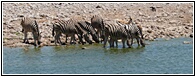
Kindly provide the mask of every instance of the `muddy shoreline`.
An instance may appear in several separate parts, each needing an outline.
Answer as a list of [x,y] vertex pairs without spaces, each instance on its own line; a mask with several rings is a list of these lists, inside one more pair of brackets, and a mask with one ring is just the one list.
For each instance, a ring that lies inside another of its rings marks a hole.
[[[131,16],[135,22],[136,22],[143,27],[143,33],[145,40],[149,40],[153,41],[157,38],[165,38],[166,40],[174,38],[185,37],[193,37],[193,4],[191,3],[3,3],[3,17],[3,46],[13,47],[30,46],[33,44],[26,44],[22,43],[24,36],[22,32],[21,33],[22,28],[20,24],[22,17],[29,17],[34,19],[37,20],[41,34],[42,38],[41,41],[42,41],[41,45],[44,46],[53,46],[54,44],[54,39],[52,35],[52,28],[51,23],[55,19],[62,19],[75,18],[79,20],[85,20],[90,21],[90,19],[93,15],[97,15],[97,14],[102,16],[104,20],[110,20],[119,19],[123,20],[128,21],[128,17]],[[32,43],[33,42],[32,35],[30,32],[28,36],[30,39],[30,43]],[[157,10],[155,11],[151,10],[153,6]],[[64,37],[62,37],[62,41],[64,41]]]

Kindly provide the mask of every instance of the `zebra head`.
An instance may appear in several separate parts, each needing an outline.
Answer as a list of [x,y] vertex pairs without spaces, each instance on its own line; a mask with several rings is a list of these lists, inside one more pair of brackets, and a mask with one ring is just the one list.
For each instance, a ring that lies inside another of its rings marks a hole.
[[98,35],[95,33],[96,34],[92,34],[92,39],[97,43],[99,43]]
[[38,36],[37,40],[38,44],[39,46],[41,42],[41,33],[43,32],[38,33],[40,32],[37,32]]
[[[93,40],[97,43],[99,43],[99,38],[94,29],[95,28],[90,28],[93,30],[90,30],[90,34],[91,34]],[[87,21],[84,22],[88,25],[90,25],[92,24]],[[91,27],[93,26],[88,26]]]
[[21,21],[20,25],[23,25],[25,21],[25,17],[23,17]]

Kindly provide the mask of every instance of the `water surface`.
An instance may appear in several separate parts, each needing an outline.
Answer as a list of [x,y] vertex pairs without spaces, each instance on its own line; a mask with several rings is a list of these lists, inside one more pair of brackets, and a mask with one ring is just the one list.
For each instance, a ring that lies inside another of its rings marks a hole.
[[[119,43],[119,48],[102,48],[103,44],[83,45],[85,46],[80,45],[62,46],[47,46],[39,48],[29,47],[25,48],[23,47],[11,48],[7,47],[3,47],[3,74],[193,74],[193,44],[183,44],[183,41],[191,41],[192,43],[192,38],[179,38],[173,39],[167,41],[163,39],[159,39],[159,41],[147,42],[151,44],[144,48],[140,47],[137,47],[137,44],[134,44],[133,48],[129,48],[121,49],[122,45],[123,44]],[[81,48],[86,47],[86,50]]]

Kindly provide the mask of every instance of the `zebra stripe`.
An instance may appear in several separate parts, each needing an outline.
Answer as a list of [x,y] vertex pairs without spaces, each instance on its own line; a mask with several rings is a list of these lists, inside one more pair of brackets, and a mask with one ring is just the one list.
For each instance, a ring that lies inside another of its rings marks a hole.
[[109,22],[105,22],[107,23],[104,23],[105,27],[104,32],[105,30],[104,34],[104,38],[105,36],[104,41],[104,48],[106,44],[107,40],[108,41],[109,36],[110,36],[110,40],[109,44],[110,42],[110,47],[114,47],[114,42],[116,42],[116,47],[118,47],[118,42],[117,44],[118,41],[116,40],[121,39],[122,40],[123,48],[125,48],[125,41],[127,40],[128,36],[127,32],[124,27],[118,25],[118,24],[111,22],[113,23]]
[[[133,43],[133,39],[136,38],[138,45],[139,47],[141,43],[141,45],[144,47],[145,47],[145,45],[143,41],[142,27],[137,25],[133,22],[132,21],[131,17],[128,24],[122,24],[118,22],[116,23],[125,28],[128,33],[130,37],[128,38],[131,38],[131,45],[130,45],[131,47]],[[129,44],[129,40],[128,39],[127,44]]]
[[97,43],[99,43],[98,35],[97,35],[95,30],[94,29],[90,24],[89,22],[85,21],[81,21],[79,22],[78,23],[82,30],[83,29],[84,30],[86,34],[85,33],[85,37],[84,37],[87,42],[88,39],[89,42],[87,43],[92,43],[91,39],[90,41],[89,39],[90,38],[86,36],[89,34],[91,35],[93,40]]
[[61,39],[60,41],[60,37],[62,33],[60,30],[61,30],[60,24],[58,23],[52,23],[53,25],[52,36],[54,36],[55,37],[55,45],[58,45],[56,44],[57,42],[61,44],[62,44]]
[[27,38],[27,34],[28,32],[32,32],[34,40],[34,44],[35,46],[41,43],[40,42],[41,37],[39,32],[39,28],[37,22],[34,20],[29,19],[31,18],[23,17],[22,22],[21,20],[22,31],[24,34],[24,38],[23,42],[25,43],[29,43]]
[[[88,37],[88,32],[83,29],[82,26],[87,24],[85,23],[84,23],[80,21],[81,22],[77,22],[75,26],[78,32],[79,42],[80,43],[82,43],[82,46],[85,42],[84,43],[83,38],[84,36],[85,40],[86,41],[90,44],[92,44],[92,43],[91,39],[90,41]],[[81,25],[81,23],[82,23],[82,24]]]
[[67,37],[70,36],[71,36],[70,44],[71,44],[73,40],[74,44],[76,40],[75,39],[75,34],[78,34],[78,32],[75,26],[76,25],[76,21],[72,19],[70,19],[66,21],[62,20],[56,20],[54,24],[53,22],[53,29],[52,34],[55,38],[55,46],[57,42],[60,42],[62,44],[60,40],[60,37],[62,33],[66,35],[66,40],[65,41],[67,44]]

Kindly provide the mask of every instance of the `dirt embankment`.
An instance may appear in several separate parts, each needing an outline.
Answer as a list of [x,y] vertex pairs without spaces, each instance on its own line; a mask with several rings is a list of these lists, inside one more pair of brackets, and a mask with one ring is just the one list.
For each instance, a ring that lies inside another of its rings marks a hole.
[[[22,17],[30,17],[34,19],[38,22],[41,33],[42,38],[41,40],[43,45],[53,45],[55,44],[50,42],[54,40],[54,39],[52,35],[52,28],[51,23],[55,19],[59,19],[76,18],[79,20],[85,19],[84,20],[90,21],[90,18],[94,15],[100,15],[102,16],[104,20],[109,20],[120,19],[128,21],[127,17],[131,16],[135,22],[139,24],[143,27],[143,31],[144,37],[147,40],[153,40],[157,38],[166,38],[166,39],[182,37],[188,37],[193,36],[193,4],[191,3],[3,3],[3,46],[27,46],[30,44],[26,44],[22,43],[24,36],[22,32],[21,33],[22,28],[20,24]],[[28,36],[32,41],[29,42],[33,42],[32,35],[30,32]],[[155,10],[152,9],[155,8]]]

